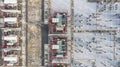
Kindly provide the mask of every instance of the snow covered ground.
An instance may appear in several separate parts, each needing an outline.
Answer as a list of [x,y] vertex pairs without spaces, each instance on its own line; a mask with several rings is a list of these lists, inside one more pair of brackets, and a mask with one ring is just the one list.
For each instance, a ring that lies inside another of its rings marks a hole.
[[[116,63],[120,60],[120,43],[116,42],[116,46],[115,47],[114,33],[104,33],[106,32],[98,33],[92,33],[88,32],[82,33],[82,32],[80,33],[74,33],[74,59],[77,60],[95,60],[95,66],[98,67],[115,67]],[[120,30],[120,3],[109,4],[103,3],[102,5],[94,2],[95,3],[89,3],[85,0],[75,0],[74,5],[75,3],[74,12],[75,10],[74,17],[74,30]],[[86,62],[82,63],[83,62],[76,62],[79,64],[83,64],[84,66],[81,65],[81,67],[92,67],[92,64],[90,65],[86,65],[92,63],[90,62]],[[116,37],[119,42],[120,38],[120,33],[117,33]],[[73,67],[79,67],[80,66],[76,64],[76,66],[75,66],[75,62]],[[117,58],[117,61],[113,59]],[[88,64],[85,65],[85,63],[86,63]],[[116,53],[115,51],[116,48]]]
[[91,61],[81,60],[83,61],[74,61],[73,67],[94,67],[95,66],[95,62]]
[[74,3],[75,4],[74,7],[74,15],[75,13],[74,18],[74,22],[75,20],[74,25],[74,29],[77,30],[97,30],[95,29],[99,30],[97,29],[102,30],[100,29],[107,30],[111,30],[120,29],[120,18],[119,20],[120,16],[120,3],[115,3],[111,5],[112,4],[108,4],[104,3],[102,5],[100,4],[95,3],[87,2],[87,0],[81,0],[83,1],[79,0],[75,0]]
[[[115,67],[117,62],[118,62],[120,58],[120,36],[120,32],[117,33],[115,37],[114,37],[114,34],[116,33],[110,32],[95,33],[89,32],[80,32],[78,33],[74,33],[74,59],[77,60],[95,60],[95,66],[98,67]],[[87,0],[74,0],[74,30],[120,30],[120,3],[115,3],[111,4],[110,2],[109,4],[103,3],[99,3],[101,4],[95,3],[87,2]],[[87,63],[86,61],[85,63],[79,62],[76,63],[81,64],[85,65],[80,67],[93,67],[91,63],[91,65],[87,65],[91,62]],[[78,65],[74,63],[73,66],[75,67],[79,67],[80,65],[76,66]],[[114,38],[117,39],[115,40],[114,40]],[[119,41],[119,42],[115,42],[117,41]],[[116,57],[116,61],[115,59]]]
[[[114,61],[114,33],[91,33],[88,32],[84,33],[74,33],[74,59],[77,60],[77,59],[81,60],[85,59],[83,60],[95,60],[96,66],[99,67],[99,66],[104,67],[110,67],[114,66],[113,62],[111,61]],[[102,66],[104,65],[101,63],[103,63],[107,66]]]
[[116,45],[116,55],[118,61],[120,58],[120,33],[117,33],[116,38],[116,42],[117,40]]
[[[115,33],[111,32],[104,32],[100,33],[96,32],[97,33],[89,32],[80,32],[78,33],[74,33],[74,58],[73,67],[115,67],[120,60],[120,32],[116,33],[115,37],[114,36]],[[87,2],[87,0],[74,0],[74,30],[120,30],[120,3],[97,3]],[[51,13],[54,13],[56,11],[68,11],[68,15],[70,15],[71,14],[70,7],[71,9],[70,4],[71,4],[70,0],[51,0]],[[70,27],[68,27],[68,37],[70,40],[71,35],[70,31]],[[68,26],[70,26],[70,22],[68,22]],[[96,60],[93,62],[89,61],[91,60]],[[83,60],[87,60],[85,61],[83,63]],[[80,60],[81,61],[76,61],[76,60]],[[70,57],[69,55],[68,57]],[[116,61],[115,59],[116,57]]]
[[66,12],[67,10],[69,16],[70,14],[70,3],[71,5],[70,0],[51,0],[51,12],[56,12],[54,11],[59,12]]

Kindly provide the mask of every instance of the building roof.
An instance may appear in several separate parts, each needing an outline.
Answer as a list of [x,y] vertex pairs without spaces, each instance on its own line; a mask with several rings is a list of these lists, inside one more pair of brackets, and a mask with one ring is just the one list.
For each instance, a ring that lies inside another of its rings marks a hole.
[[20,13],[22,11],[18,10],[2,10],[3,12],[7,12],[16,13]]
[[0,18],[0,23],[4,23],[2,18]]
[[13,50],[21,50],[21,47],[17,48],[18,47],[14,48],[5,48],[3,49],[5,53],[6,52]]
[[61,53],[60,55],[56,55],[56,57],[63,57],[63,55]]
[[4,29],[6,30],[2,30],[5,32],[12,31],[11,29]]
[[4,18],[4,22],[13,22],[13,23],[17,21],[17,18],[15,17],[11,17],[7,18]]
[[52,49],[59,49],[59,45],[52,45]]
[[57,25],[56,30],[64,30],[64,27],[58,27]]
[[52,18],[52,23],[58,23],[59,22],[59,18]]
[[17,56],[11,57],[13,56],[8,56],[10,57],[4,57],[4,61],[6,61],[15,62],[16,64],[17,60]]
[[16,35],[14,36],[4,36],[4,40],[7,40],[14,41],[12,40],[17,41],[17,36]]
[[4,3],[7,4],[16,4],[17,2],[17,0],[4,0]]

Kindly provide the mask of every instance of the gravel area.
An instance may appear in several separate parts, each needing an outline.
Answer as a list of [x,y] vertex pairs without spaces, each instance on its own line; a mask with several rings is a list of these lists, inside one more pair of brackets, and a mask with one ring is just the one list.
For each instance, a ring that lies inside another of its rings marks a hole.
[[40,62],[41,64],[41,58],[40,60],[41,56],[40,58],[41,54],[41,29],[39,25],[36,25],[40,23],[40,18],[41,20],[40,16],[41,18],[41,8],[40,10],[41,6],[41,1],[39,0],[28,0],[28,67],[41,67],[40,64],[41,66]]

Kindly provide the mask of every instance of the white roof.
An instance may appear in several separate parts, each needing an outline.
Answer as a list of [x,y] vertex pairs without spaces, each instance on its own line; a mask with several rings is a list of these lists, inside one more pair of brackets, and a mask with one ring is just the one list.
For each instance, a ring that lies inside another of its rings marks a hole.
[[49,20],[47,19],[46,18],[44,23],[47,24],[48,24]]
[[21,48],[19,47],[17,48],[5,48],[3,49],[5,53],[6,52],[13,50],[21,50]]
[[4,23],[3,18],[0,18],[0,23]]
[[59,49],[59,45],[52,45],[52,49]]
[[9,64],[6,65],[8,66],[13,66],[13,63],[9,63]]
[[4,32],[11,31],[13,30],[10,29],[5,29]]
[[56,30],[63,30],[63,27],[56,27]]
[[9,12],[16,13],[20,13],[22,11],[18,10],[1,10],[4,12]]
[[58,55],[55,57],[63,57],[63,55]]
[[17,36],[4,36],[4,40],[13,40],[17,41]]
[[11,57],[12,56],[8,57],[4,57],[4,61],[6,61],[17,62],[17,56]]
[[17,2],[17,0],[4,0],[5,5],[6,4],[11,4],[9,3],[16,4]]
[[13,45],[15,43],[7,43],[7,45]]
[[52,18],[52,23],[58,23],[59,22],[59,18]]
[[3,30],[12,29],[10,30],[19,31],[22,29],[20,28],[11,28],[5,27],[7,28],[0,28]]
[[48,49],[49,48],[48,45],[50,44],[45,44],[45,48]]
[[11,18],[4,18],[4,22],[16,22],[17,20],[17,18],[15,16],[14,18],[10,17]]

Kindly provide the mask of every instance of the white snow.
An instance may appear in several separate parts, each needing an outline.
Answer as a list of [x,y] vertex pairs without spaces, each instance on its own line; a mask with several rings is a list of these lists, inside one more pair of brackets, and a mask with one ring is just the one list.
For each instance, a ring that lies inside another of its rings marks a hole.
[[[73,67],[93,67],[94,64],[97,67],[114,67],[116,65],[116,61],[114,59],[114,44],[114,34],[113,32],[107,33],[103,32],[101,33],[97,33],[83,32],[85,33],[77,32],[79,33],[74,33],[74,58]],[[87,0],[74,0],[74,30],[120,30],[120,3],[113,3],[112,6],[111,5],[111,3],[107,4],[105,3],[101,4],[103,5],[95,3],[87,2]],[[51,0],[51,13],[63,11],[63,12],[67,10],[68,10],[68,15],[72,14],[70,9],[71,7],[70,3],[71,4],[70,0]],[[116,48],[116,55],[117,59],[120,59],[120,43],[117,42],[116,45],[115,50]],[[70,27],[68,27],[68,37],[70,40],[71,35],[70,31]],[[117,33],[116,38],[120,37],[120,33]],[[83,60],[88,60],[88,61],[82,62],[82,61]],[[93,62],[89,61],[90,60],[96,60]],[[81,60],[79,62],[75,60]],[[68,26],[71,24],[69,22]],[[110,6],[111,7],[111,11],[110,8]],[[105,10],[103,9],[106,8]],[[69,55],[68,57],[70,57]]]

